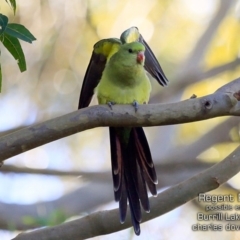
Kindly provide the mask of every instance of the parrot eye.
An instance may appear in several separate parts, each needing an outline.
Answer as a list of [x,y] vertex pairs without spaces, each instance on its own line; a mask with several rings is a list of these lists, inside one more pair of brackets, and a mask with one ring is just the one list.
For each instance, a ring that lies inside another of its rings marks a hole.
[[134,51],[132,49],[128,49],[128,52],[131,53]]

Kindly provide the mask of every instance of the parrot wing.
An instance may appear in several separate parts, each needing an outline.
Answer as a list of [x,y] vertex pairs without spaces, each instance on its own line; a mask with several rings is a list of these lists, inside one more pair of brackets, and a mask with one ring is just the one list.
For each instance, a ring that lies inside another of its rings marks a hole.
[[159,63],[151,49],[146,42],[140,33],[137,27],[132,27],[126,30],[122,33],[120,38],[122,43],[128,43],[137,41],[141,43],[145,46],[145,63],[144,67],[148,73],[150,73],[152,77],[156,79],[160,85],[164,86],[167,85],[168,80],[165,75]]
[[108,61],[115,52],[117,52],[121,44],[120,40],[115,38],[110,38],[108,39],[104,39],[97,42],[94,46],[92,54],[86,73],[84,77],[83,83],[80,95],[79,103],[78,108],[79,109],[86,107],[90,104],[92,97],[93,96],[95,87],[97,86],[101,78],[103,70],[104,70],[106,62]]

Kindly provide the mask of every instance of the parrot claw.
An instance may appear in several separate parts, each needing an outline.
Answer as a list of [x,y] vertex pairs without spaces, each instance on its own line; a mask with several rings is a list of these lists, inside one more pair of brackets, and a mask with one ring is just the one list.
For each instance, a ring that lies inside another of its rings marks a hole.
[[112,111],[112,106],[115,105],[115,102],[113,102],[109,101],[107,104],[110,108]]
[[135,110],[135,112],[137,112],[139,104],[138,103],[135,99],[132,104]]

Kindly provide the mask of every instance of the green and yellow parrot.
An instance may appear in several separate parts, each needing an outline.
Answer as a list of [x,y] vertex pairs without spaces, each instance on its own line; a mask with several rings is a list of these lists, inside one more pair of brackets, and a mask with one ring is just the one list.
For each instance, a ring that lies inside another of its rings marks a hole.
[[[138,104],[146,104],[150,98],[151,86],[146,70],[163,86],[167,84],[167,79],[162,70],[156,58],[136,27],[132,27],[122,33],[120,39],[113,38],[101,40],[94,45],[92,56],[85,75],[79,101],[79,109],[88,106],[94,93],[96,92],[99,104],[108,104],[111,108],[113,104],[133,104],[136,110]],[[148,143],[142,127],[109,127],[113,184],[115,200],[119,203],[120,221],[122,224],[125,220],[127,211],[127,200],[129,203],[132,222],[136,235],[140,235],[141,209],[140,203],[145,211],[149,212],[150,208],[146,185],[147,185],[152,195],[157,195],[157,178]]]

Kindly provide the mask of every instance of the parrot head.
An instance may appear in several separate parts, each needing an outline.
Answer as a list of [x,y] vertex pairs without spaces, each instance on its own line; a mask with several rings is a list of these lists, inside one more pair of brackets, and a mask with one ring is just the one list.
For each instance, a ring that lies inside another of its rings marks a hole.
[[119,50],[114,54],[112,56],[108,61],[106,70],[111,76],[114,75],[114,79],[117,76],[121,83],[128,84],[132,83],[136,83],[136,79],[140,79],[140,78],[136,76],[142,76],[143,71],[145,74],[144,64],[145,58],[144,51],[145,53],[145,48],[143,44],[138,42],[133,42],[131,43],[127,43],[119,46]]
[[133,43],[129,43],[122,45],[118,52],[116,54],[118,59],[122,61],[124,64],[125,65],[132,65],[132,66],[137,64],[144,65],[145,57],[144,53],[145,49],[144,45],[138,42],[131,42]]

